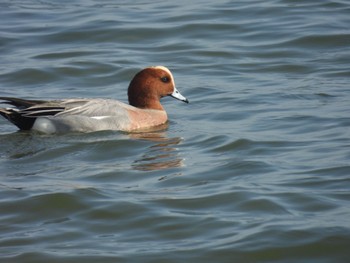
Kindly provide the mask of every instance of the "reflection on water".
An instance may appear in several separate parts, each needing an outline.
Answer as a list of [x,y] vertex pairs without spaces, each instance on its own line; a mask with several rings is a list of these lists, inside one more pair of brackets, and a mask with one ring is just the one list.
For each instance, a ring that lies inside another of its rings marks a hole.
[[[130,145],[124,145],[123,138],[118,144],[118,139],[126,137],[120,133],[108,132],[102,132],[87,134],[46,135],[38,134],[30,132],[15,132],[7,135],[7,139],[3,139],[4,136],[0,136],[0,142],[4,151],[0,151],[0,156],[4,156],[7,161],[13,160],[17,163],[10,164],[5,162],[6,165],[16,165],[25,163],[29,163],[40,160],[44,157],[53,158],[76,152],[88,150],[91,145],[98,145],[99,138],[103,140],[112,140],[119,152],[124,146],[126,151]],[[167,131],[168,123],[152,129],[126,134],[127,140],[136,140],[152,142],[150,146],[142,148],[143,153],[141,157],[133,161],[131,165],[132,169],[143,171],[153,171],[184,166],[184,160],[181,156],[176,146],[182,142],[182,138],[178,137],[168,138]],[[97,154],[101,159],[103,155],[97,153],[98,149],[95,148],[93,155]],[[106,144],[101,144],[102,149]],[[8,137],[14,138],[9,141]],[[102,151],[108,151],[107,148]],[[55,146],[60,144],[60,147]]]
[[160,170],[177,167],[182,167],[184,164],[184,159],[180,155],[176,146],[183,140],[180,137],[168,138],[165,131],[161,131],[157,132],[139,133],[134,133],[129,136],[134,139],[146,140],[151,141],[156,143],[147,149],[141,158],[134,161],[133,166],[132,164],[133,169],[143,171],[149,171]]

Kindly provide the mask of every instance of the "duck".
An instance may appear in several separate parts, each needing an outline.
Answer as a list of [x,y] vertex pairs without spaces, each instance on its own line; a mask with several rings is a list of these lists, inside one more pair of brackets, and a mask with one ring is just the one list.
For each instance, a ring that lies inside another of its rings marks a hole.
[[136,74],[132,79],[128,87],[127,95],[129,104],[114,99],[96,98],[74,98],[55,100],[38,100],[24,99],[12,97],[0,97],[0,101],[13,107],[0,108],[0,115],[15,125],[21,130],[31,130],[46,134],[64,133],[71,132],[91,132],[107,130],[130,132],[143,130],[161,126],[168,122],[168,117],[166,112],[160,102],[161,98],[169,96],[189,104],[189,100],[179,92],[176,87],[173,75],[167,67],[163,66],[151,66],[143,69]]

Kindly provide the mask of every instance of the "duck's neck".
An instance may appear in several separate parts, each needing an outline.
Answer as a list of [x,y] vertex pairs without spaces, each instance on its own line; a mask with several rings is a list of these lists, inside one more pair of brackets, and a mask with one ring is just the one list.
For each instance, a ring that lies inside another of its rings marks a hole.
[[129,98],[129,104],[133,106],[141,109],[145,109],[160,110],[164,111],[164,109],[160,102],[159,98],[158,97],[150,98],[149,97],[147,98],[140,99],[134,100]]

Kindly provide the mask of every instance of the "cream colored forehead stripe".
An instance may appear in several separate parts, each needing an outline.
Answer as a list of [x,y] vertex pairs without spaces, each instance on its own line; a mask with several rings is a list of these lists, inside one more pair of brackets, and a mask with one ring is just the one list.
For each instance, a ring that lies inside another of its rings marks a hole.
[[169,69],[163,66],[154,66],[153,68],[159,69],[163,70],[167,72],[172,76],[172,74]]

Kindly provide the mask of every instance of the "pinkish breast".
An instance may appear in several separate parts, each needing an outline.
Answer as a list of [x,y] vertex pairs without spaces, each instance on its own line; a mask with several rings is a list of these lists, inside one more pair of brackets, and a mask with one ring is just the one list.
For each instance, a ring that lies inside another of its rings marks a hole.
[[153,110],[141,109],[138,109],[134,110],[128,110],[128,112],[130,120],[130,130],[135,130],[148,128],[166,123],[168,119],[167,116],[166,112],[163,110]]

